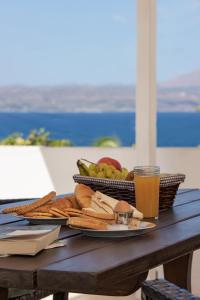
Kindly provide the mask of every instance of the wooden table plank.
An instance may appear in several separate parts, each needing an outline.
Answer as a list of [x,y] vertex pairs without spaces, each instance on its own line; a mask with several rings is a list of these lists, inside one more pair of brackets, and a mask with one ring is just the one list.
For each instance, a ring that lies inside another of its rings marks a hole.
[[19,203],[26,201],[33,200],[36,198],[28,198],[24,199],[0,199],[0,205],[11,204],[18,203],[21,204]]
[[4,214],[0,214],[0,225],[2,225],[12,223],[21,221],[22,220],[18,217],[16,217],[12,215]]
[[[179,207],[175,207],[172,209],[167,210],[161,213],[159,220],[155,221],[153,221],[157,224],[157,228],[151,230],[157,230],[166,226],[168,226],[195,216],[198,216],[200,213],[200,200],[198,200],[196,204],[196,202],[188,203]],[[73,233],[79,234],[81,232],[78,230],[73,230],[67,227],[63,226],[61,228],[61,232],[59,238],[61,239],[69,237],[74,235]],[[14,224],[9,224],[9,227],[14,226],[26,225],[30,224],[26,221],[22,221]]]
[[177,195],[179,195],[189,192],[197,190],[200,190],[197,188],[179,188],[177,192]]
[[[39,270],[37,278],[38,287],[46,289],[50,287],[59,290],[67,290],[73,292],[101,294],[101,290],[108,295],[113,294],[113,283],[115,288],[119,285],[116,295],[125,295],[128,291],[123,291],[123,287],[121,282],[122,278],[128,281],[130,277],[141,273],[152,268],[179,256],[187,253],[200,247],[200,216],[193,218],[162,229],[153,231],[147,234],[127,239],[124,241],[113,241],[113,244],[100,249],[95,250],[48,266]],[[130,292],[132,291],[130,281]],[[46,279],[48,275],[48,282]],[[77,286],[77,280],[79,283]]]
[[191,190],[185,193],[179,194],[176,196],[174,203],[174,206],[181,205],[183,204],[192,202],[200,199],[200,190],[198,189],[194,189],[192,190]]
[[[109,243],[104,240],[90,239],[81,235],[80,237],[71,237],[67,239],[67,245],[64,247],[47,250],[41,252],[37,255],[33,257],[23,256],[12,256],[8,257],[0,258],[0,286],[26,288],[32,288],[34,287],[32,278],[37,269],[38,269],[42,266],[46,266],[56,261],[61,261],[71,257],[79,255],[95,249],[99,249]],[[4,280],[8,277],[8,281]],[[25,282],[23,279],[26,278]],[[10,280],[10,275],[12,279]]]
[[[18,282],[18,278],[17,274],[23,272],[25,267],[26,269],[25,276],[28,276],[26,272],[30,272],[29,277],[31,277],[36,270],[62,260],[69,259],[74,256],[80,255],[80,254],[110,245],[117,242],[115,240],[109,239],[88,238],[81,235],[73,238],[68,239],[66,247],[55,249],[47,250],[42,252],[35,257],[18,257],[14,256],[0,259],[0,286],[1,284],[1,270],[7,269],[7,274],[11,271],[15,270],[16,275],[17,279],[15,286],[22,283]],[[162,213],[160,218],[157,222],[157,226],[156,230],[176,223],[200,214],[200,200],[198,205],[194,203],[183,205],[179,207],[176,207],[172,210],[168,210]],[[63,227],[60,238],[70,237],[74,234],[78,234],[80,231],[74,232],[73,230]]]
[[[25,288],[32,288],[35,283],[33,279],[37,270],[59,261],[64,261],[78,255],[98,249],[106,247],[116,242],[116,241],[101,239],[92,239],[85,237],[79,236],[79,231],[75,232],[71,230],[63,227],[59,238],[68,238],[68,242],[66,247],[41,252],[40,254],[33,258],[27,257],[16,257],[16,256],[5,258],[0,258],[0,286],[9,286]],[[188,218],[192,218],[200,213],[200,206],[198,201],[194,201],[196,202],[186,204],[176,207],[175,206],[173,210],[169,210],[162,213],[160,219],[157,223],[157,230],[166,226],[179,222]],[[20,224],[25,224],[22,222],[18,222],[12,225]],[[6,276],[12,280],[5,281]],[[23,277],[26,278],[26,280],[23,280]],[[77,235],[74,238],[73,235]],[[10,223],[9,226],[12,226]]]

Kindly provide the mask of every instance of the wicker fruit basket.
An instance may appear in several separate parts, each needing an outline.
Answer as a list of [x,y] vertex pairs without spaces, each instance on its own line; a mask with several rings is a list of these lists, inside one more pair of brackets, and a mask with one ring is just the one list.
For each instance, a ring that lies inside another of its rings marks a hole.
[[[88,176],[74,175],[73,178],[76,183],[81,183],[89,186],[95,191],[99,191],[107,195],[120,200],[125,200],[131,204],[135,206],[135,189],[134,182],[132,181],[117,180],[102,178],[90,177]],[[180,184],[185,180],[185,174],[167,174],[161,176],[160,181],[160,187],[159,204],[160,210],[167,209],[173,206],[174,200],[178,189]]]

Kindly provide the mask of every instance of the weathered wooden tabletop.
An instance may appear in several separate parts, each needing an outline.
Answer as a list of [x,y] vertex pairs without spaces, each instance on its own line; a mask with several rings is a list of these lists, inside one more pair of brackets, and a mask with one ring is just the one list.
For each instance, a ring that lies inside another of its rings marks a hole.
[[[31,289],[35,288],[47,290],[53,290],[61,292],[73,292],[104,295],[126,295],[130,294],[139,288],[141,283],[147,276],[148,270],[159,265],[163,264],[166,278],[183,287],[190,288],[192,252],[200,247],[200,190],[196,189],[191,190],[188,189],[179,191],[173,208],[161,213],[157,222],[157,227],[148,232],[138,236],[121,239],[114,239],[92,238],[84,236],[77,230],[73,230],[66,227],[62,228],[60,235],[60,239],[66,239],[68,244],[64,247],[43,251],[34,257],[14,256],[0,258],[0,289],[6,289],[10,287],[15,287],[23,289]],[[22,225],[27,224],[26,221],[20,221],[16,218],[12,216],[0,214],[0,226]],[[0,205],[0,209],[13,205],[13,203]]]

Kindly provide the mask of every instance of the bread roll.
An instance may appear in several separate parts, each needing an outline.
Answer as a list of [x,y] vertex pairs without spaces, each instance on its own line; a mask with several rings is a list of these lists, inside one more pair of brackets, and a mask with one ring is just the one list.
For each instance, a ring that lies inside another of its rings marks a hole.
[[76,195],[70,195],[72,196],[68,196],[68,198],[72,205],[71,207],[76,209],[80,209],[81,208],[75,196]]
[[115,212],[124,213],[133,211],[132,207],[128,204],[128,202],[121,200],[120,202],[119,200],[114,209]]
[[62,210],[66,208],[72,208],[73,204],[72,206],[72,203],[67,196],[64,197],[56,199],[52,205],[52,207],[58,208],[58,209]]
[[75,188],[75,196],[81,208],[84,208],[91,207],[91,198],[94,193],[94,191],[89,187],[83,184],[77,184]]

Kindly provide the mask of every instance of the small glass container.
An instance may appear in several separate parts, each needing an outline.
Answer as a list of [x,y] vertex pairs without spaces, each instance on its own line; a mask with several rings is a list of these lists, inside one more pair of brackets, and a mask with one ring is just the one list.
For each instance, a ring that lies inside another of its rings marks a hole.
[[128,225],[133,216],[133,210],[129,204],[128,202],[122,200],[120,201],[119,201],[115,207],[114,212],[115,216],[115,220],[117,224],[121,224]]
[[133,217],[133,211],[129,211],[125,212],[115,212],[115,218],[116,224],[121,224],[128,225]]
[[134,168],[134,179],[135,187],[136,207],[137,209],[142,212],[145,218],[153,218],[157,219],[159,214],[159,198],[160,176],[160,168],[157,166],[138,166]]

